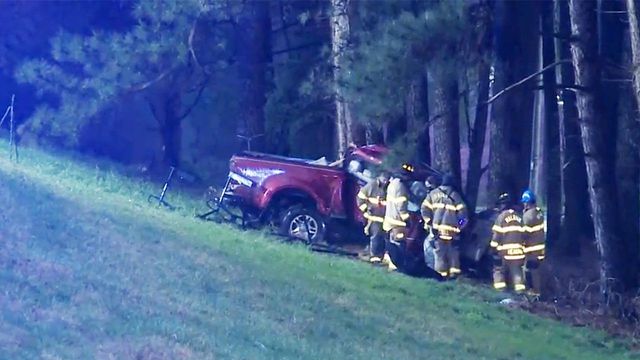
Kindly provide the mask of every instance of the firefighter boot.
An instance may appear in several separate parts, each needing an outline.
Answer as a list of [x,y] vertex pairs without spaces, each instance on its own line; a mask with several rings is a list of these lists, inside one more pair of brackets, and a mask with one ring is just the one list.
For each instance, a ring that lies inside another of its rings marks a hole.
[[388,270],[391,271],[395,271],[397,270],[397,266],[394,264],[389,255],[387,251],[384,256],[382,262],[384,264],[388,266]]
[[496,261],[496,263],[494,263],[493,274],[493,288],[499,291],[505,291],[507,286],[506,280],[505,277],[505,270],[503,265],[501,261],[498,265]]

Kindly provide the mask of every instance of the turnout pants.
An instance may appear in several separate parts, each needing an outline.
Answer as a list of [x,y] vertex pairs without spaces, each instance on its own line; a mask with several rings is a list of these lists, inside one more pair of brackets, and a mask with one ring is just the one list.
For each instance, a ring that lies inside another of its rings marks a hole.
[[371,257],[376,257],[383,258],[385,251],[385,243],[387,239],[387,233],[383,230],[382,223],[378,222],[371,222],[367,225],[368,233],[370,240],[370,253]]
[[460,264],[460,256],[459,249],[455,246],[453,244],[455,240],[448,240],[436,239],[436,246],[434,250],[435,262],[435,270],[443,276],[455,276],[461,273]]
[[434,237],[433,233],[429,233],[423,243],[423,248],[425,264],[431,269],[435,269],[435,265],[434,248],[430,245],[432,239],[433,241]]
[[388,240],[386,245],[390,258],[395,266],[401,271],[405,270],[404,269],[405,251],[405,246],[406,228],[400,227],[391,229],[387,238]]
[[498,290],[503,290],[507,288],[509,283],[515,291],[523,291],[526,289],[522,270],[524,262],[524,259],[520,260],[505,260],[503,259],[501,264],[494,267],[493,276],[494,288]]
[[524,267],[525,276],[526,282],[526,286],[534,293],[540,295],[542,286],[542,264],[543,260],[540,260],[535,257],[528,257]]

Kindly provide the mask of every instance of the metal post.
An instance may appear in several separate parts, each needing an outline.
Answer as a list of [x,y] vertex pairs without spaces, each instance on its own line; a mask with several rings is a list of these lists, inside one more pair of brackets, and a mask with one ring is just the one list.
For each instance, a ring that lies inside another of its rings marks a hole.
[[158,206],[162,205],[164,202],[164,198],[169,186],[169,184],[173,176],[175,169],[174,165],[173,167],[172,165],[171,168],[170,173],[163,187],[163,189],[159,198]]
[[16,163],[18,159],[17,156],[17,143],[15,143],[14,120],[14,108],[15,94],[12,94],[11,101],[9,118],[10,122],[10,134],[9,138],[10,156],[10,160],[13,160],[14,154],[14,146],[15,148],[15,157]]

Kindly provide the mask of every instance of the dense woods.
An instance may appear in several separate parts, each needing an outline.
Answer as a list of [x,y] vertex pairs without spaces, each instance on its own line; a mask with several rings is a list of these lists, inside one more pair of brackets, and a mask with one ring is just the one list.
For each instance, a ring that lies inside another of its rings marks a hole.
[[[267,1],[184,0],[168,1],[102,2],[2,2],[0,28],[4,39],[0,53],[0,102],[8,103],[15,93],[19,145],[67,148],[162,173],[167,165],[176,165],[209,183],[217,182],[231,153],[247,148],[289,156],[339,158],[350,144],[385,144],[412,161],[425,163],[453,176],[473,208],[492,206],[497,196],[506,191],[516,195],[526,188],[535,190],[546,213],[551,258],[576,258],[586,256],[585,248],[596,248],[603,299],[612,304],[616,294],[637,289],[640,235],[640,41],[636,0],[445,1],[279,0]],[[3,124],[3,134],[8,135],[9,127]]]

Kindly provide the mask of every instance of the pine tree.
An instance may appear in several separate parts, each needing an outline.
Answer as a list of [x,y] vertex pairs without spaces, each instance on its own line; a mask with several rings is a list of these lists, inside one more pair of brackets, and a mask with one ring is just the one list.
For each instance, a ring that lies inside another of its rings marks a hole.
[[607,122],[604,116],[602,100],[600,70],[598,58],[598,48],[596,20],[596,3],[590,1],[570,0],[570,10],[572,34],[575,39],[571,47],[576,83],[582,90],[577,93],[577,100],[583,146],[585,154],[589,187],[591,210],[593,215],[596,241],[601,258],[600,276],[601,280],[601,288],[605,303],[613,302],[613,294],[621,292],[627,270],[624,260],[624,251],[617,214],[616,188],[613,166],[608,160],[610,150],[606,146],[605,138]]
[[244,79],[240,92],[243,113],[238,126],[239,133],[250,138],[255,137],[252,141],[252,150],[265,151],[265,121],[264,108],[271,78],[271,31],[270,2],[258,0],[246,1],[238,17],[238,51],[237,62],[240,68],[239,73]]
[[[563,208],[562,213],[561,236],[555,247],[557,251],[567,255],[578,256],[580,248],[576,243],[576,239],[593,237],[593,226],[589,209],[589,198],[584,153],[582,147],[576,102],[576,95],[574,89],[560,89],[559,105],[560,153]],[[570,46],[568,40],[571,31],[570,26],[568,0],[554,0],[554,32],[563,38],[556,38],[556,61],[571,58]],[[565,85],[574,83],[574,75],[572,66],[569,62],[556,67],[556,83]]]
[[224,38],[208,39],[207,52],[217,52],[209,57],[222,60],[210,63],[203,63],[197,54],[203,49],[195,47],[203,40],[198,37],[197,30],[203,20],[216,24],[231,21],[231,15],[221,11],[221,4],[215,2],[207,3],[195,0],[177,2],[169,1],[161,2],[142,0],[134,5],[132,15],[137,24],[130,29],[122,32],[95,31],[90,37],[62,31],[51,40],[51,59],[27,60],[16,72],[17,79],[21,82],[30,84],[38,89],[41,95],[58,97],[58,106],[41,105],[27,122],[32,131],[43,133],[70,146],[76,143],[81,130],[90,120],[99,118],[101,112],[124,97],[139,93],[147,98],[152,112],[158,124],[163,143],[163,159],[166,164],[178,165],[180,161],[182,121],[187,117],[200,98],[214,68],[227,66],[229,58],[229,47],[224,47]]
[[353,143],[353,137],[352,128],[354,127],[351,107],[344,94],[344,88],[341,81],[347,71],[345,64],[345,58],[349,42],[350,33],[349,16],[349,0],[332,0],[331,24],[332,42],[332,60],[334,76],[334,98],[336,111],[335,124],[336,122],[337,149],[338,157],[342,157],[346,155],[349,144]]
[[[464,66],[465,36],[468,24],[467,5],[463,2],[444,2],[416,3],[412,6],[400,7],[412,3],[399,3],[397,8],[386,8],[388,19],[379,19],[373,23],[371,30],[365,33],[358,33],[355,50],[351,53],[349,77],[345,81],[348,86],[348,95],[354,105],[354,110],[369,126],[383,130],[388,144],[396,142],[399,130],[409,129],[410,133],[405,135],[416,141],[421,138],[420,152],[426,152],[425,143],[428,138],[428,126],[433,124],[434,146],[444,150],[433,153],[435,166],[460,178],[460,149],[458,112],[457,67]],[[427,122],[426,96],[421,97],[424,102],[420,107],[411,103],[416,97],[416,86],[427,74],[427,67],[430,74],[429,85],[434,95],[434,108],[428,110],[433,114]],[[425,116],[420,128],[416,128],[416,109]],[[415,158],[424,159],[425,155],[421,153]],[[407,159],[415,154],[406,154]]]

